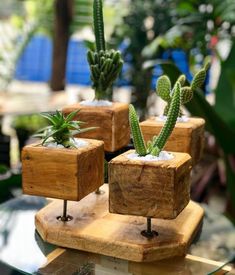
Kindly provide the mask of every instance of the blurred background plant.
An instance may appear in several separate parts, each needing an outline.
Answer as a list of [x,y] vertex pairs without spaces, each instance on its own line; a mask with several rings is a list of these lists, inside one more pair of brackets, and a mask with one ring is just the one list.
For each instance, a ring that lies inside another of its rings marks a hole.
[[21,115],[17,116],[13,119],[12,126],[16,132],[16,134],[18,139],[19,149],[20,153],[22,149],[24,145],[25,146],[27,141],[31,135],[32,135],[40,129],[45,127],[49,125],[48,124],[44,118],[38,114],[34,114],[30,115]]

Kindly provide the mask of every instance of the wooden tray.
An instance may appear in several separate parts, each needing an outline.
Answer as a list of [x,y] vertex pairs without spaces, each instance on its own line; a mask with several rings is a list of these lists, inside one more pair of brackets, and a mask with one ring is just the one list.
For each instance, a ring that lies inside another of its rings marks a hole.
[[141,231],[146,229],[146,218],[140,217],[114,214],[108,213],[108,185],[103,185],[100,190],[104,190],[100,196],[94,193],[90,194],[79,202],[69,202],[68,207],[68,214],[73,216],[73,220],[66,222],[62,222],[56,219],[62,212],[63,201],[56,201],[51,203],[36,214],[35,222],[37,230],[44,241],[61,246],[100,254],[138,262],[145,262],[163,259],[175,256],[181,256],[185,255],[202,221],[203,215],[203,209],[197,204],[191,201],[176,219],[172,220],[168,220],[152,219],[152,229],[160,234],[151,239],[148,239],[141,235]]

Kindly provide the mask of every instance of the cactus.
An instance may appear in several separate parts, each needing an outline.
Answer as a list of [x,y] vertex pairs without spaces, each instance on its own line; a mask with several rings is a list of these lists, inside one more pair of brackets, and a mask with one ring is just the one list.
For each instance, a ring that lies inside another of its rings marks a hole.
[[[181,91],[181,104],[184,104],[190,101],[193,97],[193,92],[199,88],[201,88],[206,78],[206,74],[209,68],[210,64],[209,62],[206,62],[204,66],[194,77],[190,86],[183,86],[185,83],[186,79],[185,75],[180,75],[176,83],[179,82],[182,88]],[[164,116],[167,116],[169,112],[171,101],[171,97],[167,96],[172,93],[168,91],[170,86],[171,88],[171,84],[169,78],[164,75],[159,78],[157,83],[156,92],[167,104],[164,110]],[[182,111],[180,111],[179,114],[180,118],[182,115]]]
[[94,13],[93,18],[94,16],[94,27],[96,46],[96,51],[94,52],[88,49],[87,58],[90,67],[91,77],[93,84],[92,86],[95,91],[96,98],[101,99],[106,91],[111,87],[113,83],[116,79],[121,71],[123,65],[123,61],[120,52],[115,50],[106,50],[105,43],[104,31],[103,14],[102,7],[103,9],[102,0],[94,0],[93,7]]
[[136,151],[139,156],[144,156],[148,154],[155,155],[153,156],[158,156],[164,147],[168,139],[174,128],[180,110],[181,96],[181,86],[179,80],[175,86],[172,93],[169,107],[169,111],[167,119],[159,135],[160,136],[154,136],[152,140],[147,142],[147,148],[146,148],[141,130],[140,128],[138,119],[133,105],[129,105],[129,117],[131,130],[133,138],[134,146]]
[[97,52],[101,51],[101,50],[105,51],[105,41],[104,32],[103,13],[103,5],[102,0],[94,0],[93,7],[94,26],[95,37],[96,43],[96,48]]
[[151,154],[157,156],[158,156],[161,151],[165,145],[169,137],[173,130],[177,120],[177,118],[179,114],[181,102],[181,86],[179,80],[174,87],[171,101],[168,114],[167,119],[158,137],[153,139],[152,145],[152,149],[150,153]]
[[139,156],[145,156],[147,153],[146,147],[144,141],[142,132],[139,125],[139,121],[135,110],[133,105],[131,103],[129,106],[129,118],[130,124],[133,140],[134,145],[136,152]]

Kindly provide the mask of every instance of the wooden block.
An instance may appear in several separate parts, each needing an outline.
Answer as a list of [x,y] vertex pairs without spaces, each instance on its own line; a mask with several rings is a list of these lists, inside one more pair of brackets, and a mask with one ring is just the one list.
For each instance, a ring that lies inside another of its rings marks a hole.
[[35,144],[24,147],[22,153],[22,169],[23,191],[25,194],[56,198],[67,200],[72,200],[76,201],[80,200],[90,193],[94,191],[103,184],[104,180],[103,176],[104,172],[104,146],[102,141],[83,139],[88,142],[88,146],[75,149],[55,148],[50,148]]
[[109,202],[109,212],[114,213],[128,215],[134,215],[146,217],[151,217],[165,219],[174,219],[185,207],[189,203],[190,197],[190,183],[191,157],[185,153],[173,153],[175,158],[165,161],[156,161],[152,162],[148,161],[131,160],[126,157],[129,154],[134,152],[134,150],[130,150],[109,161],[109,183],[110,187]]
[[113,103],[112,106],[104,107],[84,106],[79,103],[65,107],[62,111],[65,115],[69,114],[71,112],[79,109],[80,111],[75,119],[77,119],[86,122],[85,127],[99,127],[95,130],[79,134],[79,137],[83,138],[87,138],[96,139],[104,141],[104,147],[105,151],[110,152],[114,152],[124,147],[129,144],[130,138],[130,134],[128,114],[128,105],[123,103]]
[[141,231],[146,229],[146,218],[123,215],[112,214],[108,212],[108,185],[104,185],[100,189],[105,192],[101,195],[92,193],[79,202],[68,202],[68,214],[73,215],[73,220],[66,222],[57,221],[57,216],[62,213],[62,202],[58,201],[51,203],[37,213],[35,219],[36,228],[43,240],[56,245],[104,255],[138,262],[148,262],[176,256],[181,256],[185,255],[199,228],[203,217],[203,209],[197,204],[191,201],[176,219],[170,220],[152,219],[152,228],[160,234],[151,239],[148,239],[141,235]]
[[[205,123],[204,119],[200,118],[189,118],[189,122],[177,122],[175,127],[164,149],[168,151],[178,152],[182,152],[187,153],[191,155],[193,164],[195,164],[199,161],[201,157],[203,152],[204,140],[204,129]],[[156,120],[156,117],[152,117],[140,123],[143,134],[145,142],[152,139],[154,136],[159,134],[163,126],[164,122]]]

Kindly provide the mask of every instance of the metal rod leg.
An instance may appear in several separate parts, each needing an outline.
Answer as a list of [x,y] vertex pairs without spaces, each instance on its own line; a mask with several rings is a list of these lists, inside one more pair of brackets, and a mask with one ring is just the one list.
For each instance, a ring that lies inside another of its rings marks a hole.
[[149,239],[153,238],[154,236],[158,236],[158,233],[156,231],[152,230],[151,218],[149,217],[147,217],[147,230],[145,230],[141,231],[141,235]]
[[101,194],[100,188],[98,188],[95,192],[95,194]]
[[65,222],[69,221],[73,219],[72,216],[68,215],[67,214],[67,200],[64,200],[63,203],[63,215],[56,218],[59,220]]

